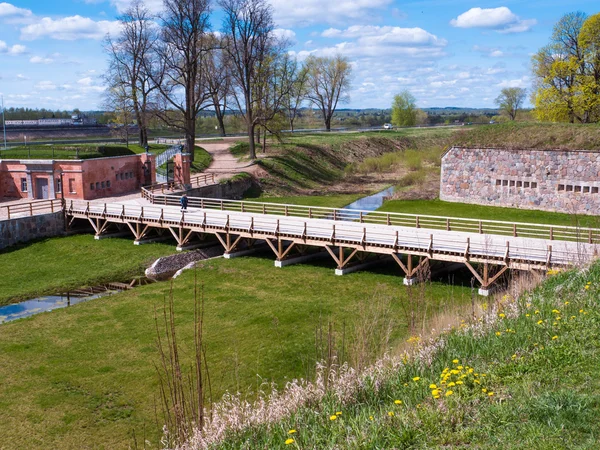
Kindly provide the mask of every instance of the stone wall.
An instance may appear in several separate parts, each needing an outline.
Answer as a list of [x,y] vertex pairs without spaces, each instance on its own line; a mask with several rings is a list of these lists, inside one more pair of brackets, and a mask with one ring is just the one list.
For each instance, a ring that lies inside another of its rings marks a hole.
[[53,237],[65,234],[64,215],[62,211],[54,213],[37,215],[26,217],[14,218],[7,220],[0,220],[0,250],[19,243],[24,243],[34,239]]
[[553,211],[574,214],[600,215],[600,151],[528,150],[490,149],[472,149],[452,147],[442,158],[440,199],[446,201]]
[[245,192],[254,186],[255,181],[251,176],[247,176],[215,184],[191,189],[186,192],[189,197],[217,198],[230,199],[234,200],[243,198]]

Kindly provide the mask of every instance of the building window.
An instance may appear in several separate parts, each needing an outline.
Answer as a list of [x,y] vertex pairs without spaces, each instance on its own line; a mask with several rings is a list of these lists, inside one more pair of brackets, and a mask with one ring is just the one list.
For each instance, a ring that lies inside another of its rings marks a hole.
[[27,192],[27,187],[28,189],[27,183],[27,179],[25,178],[21,178],[21,191],[23,192]]
[[94,190],[94,183],[90,183],[90,189],[93,190]]
[[120,180],[119,179],[119,173],[116,173],[116,181]]
[[61,178],[56,178],[55,184],[56,188],[56,192],[61,193],[62,193],[62,183]]
[[69,180],[69,191],[71,194],[75,194],[75,179],[71,178]]
[[100,183],[98,182],[96,182],[95,185],[96,190],[100,189]]
[[530,183],[529,181],[525,181],[524,184],[524,188],[528,188],[530,187]]
[[106,187],[109,188],[111,187],[111,182],[109,181],[106,182]]
[[564,184],[560,184],[559,183],[558,188],[559,193],[560,191],[564,191],[565,190],[565,186]]
[[582,187],[580,186],[575,186],[574,188],[574,192],[579,193],[583,192],[582,191]]
[[105,183],[103,180],[101,183],[101,188],[104,189],[105,189]]
[[532,189],[536,189],[537,187],[537,182],[531,182],[531,187]]
[[120,175],[120,179],[122,182],[124,178],[124,174],[122,173],[118,174]]
[[130,172],[130,178],[133,178],[133,172]]
[[588,186],[583,186],[583,193],[589,193],[590,191],[590,187]]

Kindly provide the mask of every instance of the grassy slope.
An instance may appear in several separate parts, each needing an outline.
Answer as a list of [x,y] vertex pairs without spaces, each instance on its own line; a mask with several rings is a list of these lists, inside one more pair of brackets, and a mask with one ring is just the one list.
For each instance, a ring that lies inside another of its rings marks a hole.
[[338,195],[318,196],[303,196],[281,197],[263,197],[255,199],[257,202],[289,204],[308,206],[339,208],[343,207],[355,201],[364,196],[364,194],[342,194]]
[[133,246],[131,239],[108,239],[96,242],[91,235],[77,235],[68,237],[48,239],[9,248],[0,253],[0,271],[3,275],[0,279],[0,305],[13,301],[31,298],[44,293],[54,293],[61,290],[111,281],[122,281],[128,277],[140,275],[143,269],[160,256],[175,253],[174,244],[152,244],[141,246]]
[[528,122],[510,122],[502,124],[468,127],[453,136],[452,145],[474,147],[525,148],[556,149],[587,150],[600,150],[600,126],[596,124],[587,125],[571,124],[559,124]]
[[494,220],[512,222],[539,223],[573,226],[600,227],[600,216],[577,216],[566,214],[535,210],[527,210],[512,208],[495,207],[461,203],[446,202],[438,200],[396,200],[386,201],[379,211],[454,217]]
[[[263,427],[245,430],[219,447],[225,449],[286,448],[285,440],[293,437],[295,448],[350,449],[377,448],[475,448],[498,449],[597,449],[600,424],[597,419],[600,409],[600,382],[598,376],[600,317],[600,265],[596,264],[590,271],[573,272],[553,277],[521,302],[521,311],[516,315],[498,319],[497,323],[481,335],[474,331],[452,331],[446,338],[447,344],[434,355],[430,364],[420,365],[410,362],[402,366],[375,392],[369,382],[344,406],[330,396],[317,408],[301,410],[294,416],[267,429]],[[457,370],[442,386],[444,371]],[[439,399],[433,398],[431,383],[440,388]],[[335,421],[330,420],[330,414],[341,413]],[[464,384],[451,386],[458,379]],[[287,434],[290,429],[297,430],[293,435]]]
[[[170,283],[158,283],[109,297],[2,325],[0,329],[0,419],[3,431],[2,443],[11,448],[126,448],[132,444],[131,430],[135,430],[139,442],[144,432],[155,443],[154,400],[157,390],[154,364],[158,362],[155,340],[154,308],[161,305]],[[317,265],[306,264],[279,269],[274,268],[272,254],[264,258],[256,257],[228,261],[221,259],[204,262],[198,275],[206,300],[206,341],[214,398],[218,398],[226,389],[237,390],[256,389],[261,381],[275,380],[279,382],[311,373],[315,358],[314,334],[316,325],[333,319],[339,332],[345,321],[347,337],[353,324],[361,319],[360,307],[379,299],[391,299],[396,340],[405,336],[406,328],[402,306],[406,301],[406,293],[396,267],[335,277],[333,273],[334,264],[328,259]],[[178,327],[181,342],[191,343],[193,327],[193,292],[194,273],[189,271],[173,283]],[[454,302],[464,303],[470,300],[470,289],[433,283],[427,288],[426,299],[431,314],[440,308],[453,308]],[[187,361],[191,356],[190,343],[182,353]]]
[[[107,145],[79,144],[68,145],[46,146],[34,145],[26,147],[18,147],[0,152],[0,157],[4,159],[72,159],[76,158],[78,154],[80,159],[86,159],[113,156],[117,156],[137,154],[146,152],[144,148],[138,145],[131,144],[128,148],[124,145]],[[156,154],[162,152],[168,148],[168,145],[156,144],[152,144],[149,151]],[[80,149],[78,153],[76,149]]]
[[194,159],[191,165],[191,174],[203,172],[207,168],[208,168],[212,161],[212,156],[203,148],[197,145],[195,146]]

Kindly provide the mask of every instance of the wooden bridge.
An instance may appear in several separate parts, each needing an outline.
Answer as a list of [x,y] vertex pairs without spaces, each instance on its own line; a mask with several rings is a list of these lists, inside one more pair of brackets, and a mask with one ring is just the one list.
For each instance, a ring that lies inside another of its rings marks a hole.
[[509,269],[526,270],[542,270],[586,264],[596,259],[600,250],[600,229],[567,227],[403,214],[359,211],[339,209],[200,198],[189,198],[188,211],[180,211],[179,196],[161,195],[146,191],[144,195],[155,204],[150,206],[110,203],[103,204],[78,201],[67,202],[65,211],[69,224],[80,218],[90,222],[98,238],[115,233],[132,233],[137,244],[171,236],[177,241],[179,250],[201,246],[209,235],[215,236],[225,250],[225,258],[252,250],[257,242],[264,243],[276,254],[276,265],[281,266],[329,254],[337,264],[336,274],[344,274],[366,264],[368,256],[387,257],[398,265],[404,274],[404,284],[412,284],[431,260],[464,263],[481,285],[480,293],[486,295],[490,286]]

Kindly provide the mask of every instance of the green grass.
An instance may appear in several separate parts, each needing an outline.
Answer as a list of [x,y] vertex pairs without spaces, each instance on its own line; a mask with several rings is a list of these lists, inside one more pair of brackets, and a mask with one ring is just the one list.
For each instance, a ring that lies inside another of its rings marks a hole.
[[127,278],[141,275],[144,268],[160,256],[175,253],[174,244],[152,244],[135,247],[130,239],[108,239],[96,242],[90,235],[76,235],[67,237],[48,239],[9,248],[0,253],[0,293],[0,305],[24,299],[32,298],[42,294],[51,294],[71,288],[94,285],[112,281],[123,281]]
[[301,196],[279,197],[262,197],[255,199],[249,199],[252,201],[271,203],[289,204],[296,205],[322,207],[337,208],[341,208],[369,194],[340,194],[338,195],[316,196]]
[[197,145],[196,144],[194,154],[194,159],[191,165],[191,173],[198,173],[202,172],[209,167],[212,162],[212,156],[203,148]]
[[[0,158],[5,159],[86,159],[115,156],[120,156],[138,154],[145,152],[145,148],[138,145],[131,144],[128,148],[124,145],[106,145],[84,144],[75,144],[71,145],[32,145],[25,147],[18,147],[7,150],[0,151]],[[161,153],[170,146],[159,144],[153,144],[149,146],[150,153]]]
[[[129,448],[133,446],[132,429],[140,443],[144,435],[154,444],[158,436],[155,424],[154,402],[158,392],[154,365],[159,362],[155,341],[154,307],[161,308],[171,283],[157,283],[130,291],[32,317],[0,326],[0,418],[3,432],[2,444],[9,448]],[[391,313],[388,318],[394,325],[393,342],[403,341],[407,331],[404,311],[409,302],[398,268],[393,265],[336,278],[331,260],[279,269],[273,267],[273,256],[268,254],[230,261],[222,259],[203,262],[197,273],[199,283],[204,285],[206,345],[214,399],[226,391],[256,391],[262,382],[275,381],[281,383],[296,377],[312,376],[315,360],[315,327],[331,320],[340,337],[343,327],[347,340],[356,324],[364,320],[360,312],[376,301],[390,301]],[[180,355],[188,363],[192,357],[194,272],[189,270],[173,282],[177,329],[183,348]],[[430,314],[470,301],[470,288],[431,283],[420,301],[426,303]],[[104,242],[95,242],[87,235],[91,244],[98,246]]]
[[[564,274],[552,278],[539,288],[518,300],[519,308],[514,314],[502,309],[492,315],[498,320],[488,328],[476,323],[464,330],[454,330],[444,336],[445,343],[437,343],[430,362],[408,361],[375,382],[366,380],[343,404],[334,394],[327,395],[320,404],[302,408],[290,417],[269,426],[250,427],[231,435],[218,449],[282,448],[356,449],[421,448],[544,449],[594,449],[598,447],[600,403],[600,379],[598,375],[600,319],[600,265],[596,264],[592,269]],[[432,396],[433,389],[438,389],[439,399]],[[286,446],[285,440],[294,439],[293,445]]]
[[573,215],[536,210],[529,210],[513,208],[495,207],[461,203],[446,202],[439,200],[392,200],[385,202],[379,211],[386,212],[391,212],[465,218],[482,219],[512,222],[537,223],[572,226],[595,227],[600,227],[600,217],[594,216]]

